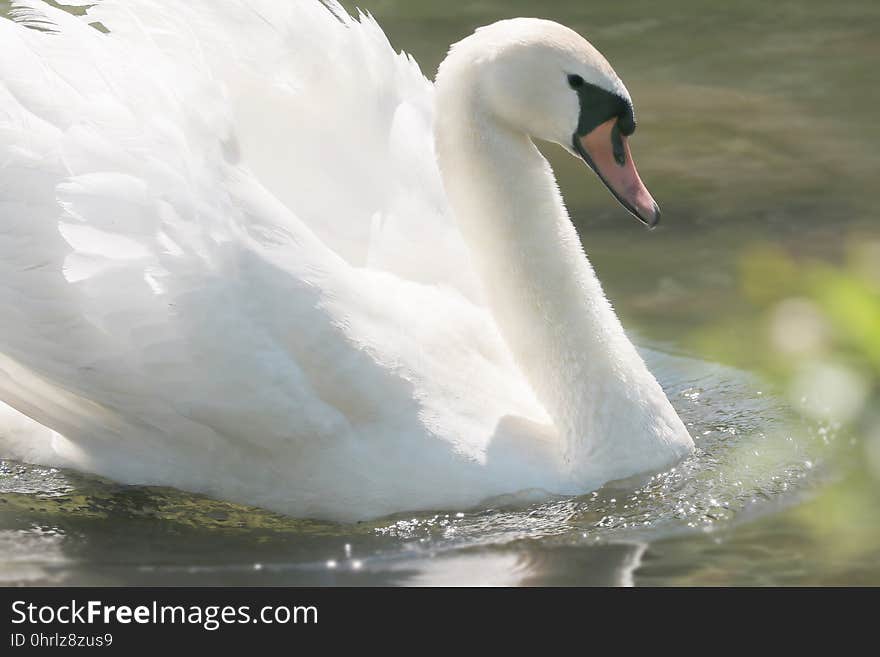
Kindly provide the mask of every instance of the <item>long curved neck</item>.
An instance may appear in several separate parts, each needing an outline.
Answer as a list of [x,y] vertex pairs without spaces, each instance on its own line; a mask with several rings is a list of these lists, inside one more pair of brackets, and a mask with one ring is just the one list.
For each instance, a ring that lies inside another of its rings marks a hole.
[[[681,423],[621,327],[586,256],[566,210],[549,164],[526,135],[510,130],[473,105],[443,114],[441,106],[435,129],[437,152],[445,186],[477,271],[482,277],[491,311],[518,364],[554,422],[563,441],[564,460],[573,477],[588,480],[591,470],[623,458],[628,451],[654,447],[651,441],[667,442],[663,436],[645,434],[659,414],[667,425]],[[621,476],[631,474],[632,464],[622,464]]]

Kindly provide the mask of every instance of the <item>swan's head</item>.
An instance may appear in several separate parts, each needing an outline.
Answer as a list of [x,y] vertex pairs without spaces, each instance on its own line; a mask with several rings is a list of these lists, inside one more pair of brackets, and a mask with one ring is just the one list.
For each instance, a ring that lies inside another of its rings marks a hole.
[[589,42],[572,30],[552,21],[525,18],[500,21],[479,30],[454,46],[438,72],[437,84],[453,94],[471,93],[474,101],[500,123],[537,139],[558,143],[585,162],[600,178],[621,204],[642,222],[652,227],[659,221],[659,208],[642,182],[633,161],[627,140],[636,127],[633,105],[629,93],[608,62]]

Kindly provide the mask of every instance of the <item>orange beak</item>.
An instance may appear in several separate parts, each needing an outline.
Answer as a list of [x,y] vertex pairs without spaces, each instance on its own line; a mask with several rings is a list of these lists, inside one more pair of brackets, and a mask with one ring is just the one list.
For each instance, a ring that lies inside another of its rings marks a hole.
[[635,167],[626,137],[620,134],[616,127],[618,118],[613,118],[601,124],[583,137],[575,135],[573,142],[574,149],[596,173],[621,204],[638,219],[650,227],[656,226],[660,218],[659,207],[643,183]]

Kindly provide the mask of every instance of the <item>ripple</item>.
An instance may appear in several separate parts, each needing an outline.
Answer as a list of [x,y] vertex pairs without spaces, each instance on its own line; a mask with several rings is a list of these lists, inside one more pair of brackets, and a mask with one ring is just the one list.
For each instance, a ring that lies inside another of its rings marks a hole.
[[834,441],[833,427],[798,425],[762,383],[739,370],[650,350],[646,356],[695,438],[695,454],[664,473],[613,483],[583,496],[536,500],[528,495],[510,496],[479,510],[455,509],[399,514],[373,521],[347,525],[295,519],[168,488],[124,486],[90,475],[0,460],[0,541],[19,547],[0,558],[0,571],[10,583],[43,582],[49,575],[60,583],[233,583],[267,584],[458,583],[565,582],[631,584],[647,547],[669,537],[708,532],[769,512],[807,492],[822,481],[824,445]]

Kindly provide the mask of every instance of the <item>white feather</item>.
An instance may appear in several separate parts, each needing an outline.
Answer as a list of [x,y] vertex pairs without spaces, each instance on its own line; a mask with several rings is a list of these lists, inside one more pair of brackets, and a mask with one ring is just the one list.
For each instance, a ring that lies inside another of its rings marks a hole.
[[[445,193],[433,150],[434,90],[409,57],[395,52],[370,16],[353,19],[333,2],[252,0],[207,1],[103,0],[77,18],[36,0],[15,2],[18,22],[0,22],[0,400],[47,428],[24,432],[21,418],[9,409],[0,436],[6,454],[92,471],[124,482],[169,485],[300,515],[353,519],[404,509],[469,506],[493,495],[529,488],[571,493],[620,473],[620,464],[593,463],[589,475],[575,480],[561,461],[567,448],[503,339]],[[629,464],[635,470],[669,458],[665,454]]]

